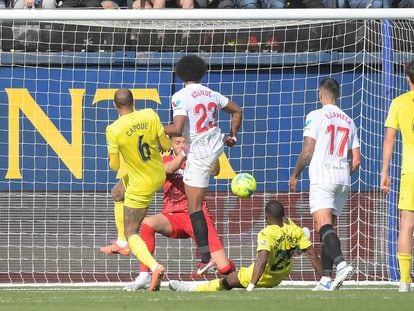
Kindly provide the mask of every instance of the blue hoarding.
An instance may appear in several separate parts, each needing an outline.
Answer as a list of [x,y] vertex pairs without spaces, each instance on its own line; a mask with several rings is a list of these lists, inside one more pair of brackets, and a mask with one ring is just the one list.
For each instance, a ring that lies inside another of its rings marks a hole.
[[[104,91],[125,87],[134,89],[137,107],[150,107],[156,109],[163,123],[171,121],[170,96],[183,85],[173,74],[170,66],[114,66],[110,63],[91,66],[75,63],[71,66],[44,67],[22,66],[0,67],[0,191],[108,191],[116,180],[115,174],[108,169],[105,135],[105,127],[118,117],[112,101],[113,93],[108,95]],[[340,67],[290,66],[261,69],[256,65],[253,69],[245,66],[210,71],[203,81],[209,87],[223,93],[242,106],[244,110],[244,119],[237,147],[224,151],[234,172],[245,171],[253,173],[257,180],[259,191],[287,191],[287,181],[302,145],[302,130],[305,114],[319,107],[317,88],[321,77],[332,76],[343,85],[340,106],[355,119],[358,126],[360,122],[362,91],[361,73],[357,70],[343,72]],[[81,173],[75,173],[77,164],[62,161],[62,155],[57,153],[60,144],[65,144],[68,151],[73,152],[73,158],[79,155],[74,146],[74,127],[81,128]],[[39,130],[43,120],[35,110],[37,105],[63,137],[50,138]],[[222,112],[219,116],[219,124],[224,132],[229,131],[229,116]],[[81,114],[75,123],[72,117],[77,100],[75,94],[79,94]],[[16,178],[16,170],[11,173],[11,166],[18,167],[22,178]],[[228,184],[228,180],[216,180],[218,188]],[[308,187],[305,174],[305,181],[301,186],[304,191]],[[18,126],[18,133],[10,130]],[[51,144],[53,138],[56,148]]]

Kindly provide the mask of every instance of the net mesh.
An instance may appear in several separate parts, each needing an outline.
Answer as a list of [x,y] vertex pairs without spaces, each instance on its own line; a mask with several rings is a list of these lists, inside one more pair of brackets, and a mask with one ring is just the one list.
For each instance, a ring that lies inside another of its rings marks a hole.
[[[290,21],[188,22],[178,21],[81,23],[77,22],[1,22],[0,112],[0,283],[48,283],[130,281],[138,272],[138,262],[133,258],[101,254],[98,249],[117,237],[110,191],[119,176],[108,170],[104,128],[118,117],[111,101],[116,88],[127,87],[133,91],[137,108],[151,107],[155,109],[165,124],[171,121],[170,98],[183,85],[174,74],[174,63],[187,52],[199,53],[211,66],[202,82],[243,106],[244,118],[237,146],[226,149],[222,159],[222,173],[215,179],[211,179],[207,201],[226,251],[237,267],[250,265],[256,254],[256,235],[264,226],[263,206],[270,197],[285,203],[289,215],[300,225],[310,227],[315,247],[319,250],[319,237],[314,231],[308,203],[309,180],[305,171],[297,193],[289,193],[287,183],[302,145],[302,130],[306,114],[319,107],[317,90],[319,81],[328,76],[338,80],[343,91],[338,105],[356,121],[361,142],[362,164],[352,183],[352,192],[338,227],[345,258],[353,263],[358,272],[352,277],[357,281],[387,281],[394,278],[396,213],[388,208],[396,205],[401,148],[399,140],[392,166],[393,194],[387,199],[380,194],[378,185],[385,115],[391,98],[406,91],[403,63],[413,58],[413,21],[393,21],[386,28],[383,21]],[[168,268],[167,279],[176,278],[187,279],[198,262],[198,254],[193,241],[168,239],[157,234],[155,257]],[[259,188],[251,199],[239,199],[229,192],[231,177],[238,172],[253,173]],[[314,281],[315,275],[305,256],[297,256],[290,279],[296,281]],[[162,193],[157,193],[150,210],[150,215],[162,211]],[[219,124],[224,132],[230,131],[228,117],[219,115]]]

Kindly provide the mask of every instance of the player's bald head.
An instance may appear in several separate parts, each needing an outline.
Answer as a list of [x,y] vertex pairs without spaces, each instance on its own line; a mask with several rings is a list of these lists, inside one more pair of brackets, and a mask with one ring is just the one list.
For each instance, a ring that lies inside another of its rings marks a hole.
[[114,99],[115,104],[119,107],[124,106],[132,106],[134,103],[132,92],[129,89],[125,88],[121,88],[115,92]]
[[267,202],[265,208],[265,212],[266,216],[276,221],[279,220],[283,219],[284,215],[284,207],[282,203],[276,200],[271,200]]

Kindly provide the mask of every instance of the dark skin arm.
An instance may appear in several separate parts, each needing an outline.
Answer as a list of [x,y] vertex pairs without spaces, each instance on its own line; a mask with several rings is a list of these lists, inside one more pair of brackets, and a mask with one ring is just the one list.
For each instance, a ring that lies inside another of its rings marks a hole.
[[231,114],[231,129],[229,134],[225,139],[225,144],[230,147],[234,146],[237,142],[231,137],[237,137],[238,132],[241,125],[243,113],[241,107],[236,104],[235,102],[231,101],[228,102],[228,103],[222,110],[226,112],[227,113]]
[[179,136],[181,135],[184,128],[185,123],[187,118],[186,116],[178,115],[180,116],[175,116],[173,119],[173,123],[168,125],[165,125],[164,128],[166,134],[170,136],[178,135]]
[[319,278],[322,276],[322,267],[320,259],[315,250],[311,245],[309,248],[302,250],[306,255],[313,267],[316,273]]
[[252,276],[250,283],[256,285],[258,281],[262,275],[265,269],[266,265],[269,255],[269,251],[264,250],[260,250],[257,255],[254,265]]

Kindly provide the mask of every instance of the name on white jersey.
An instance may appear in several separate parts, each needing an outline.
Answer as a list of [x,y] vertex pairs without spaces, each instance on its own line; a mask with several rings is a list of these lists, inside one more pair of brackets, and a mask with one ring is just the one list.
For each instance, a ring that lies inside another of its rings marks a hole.
[[348,123],[349,127],[350,126],[352,122],[351,122],[350,118],[348,118],[345,114],[336,112],[330,112],[325,114],[325,117],[329,119],[336,118],[340,119]]

